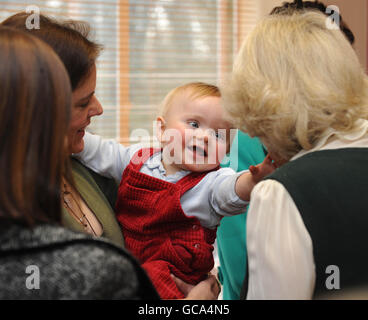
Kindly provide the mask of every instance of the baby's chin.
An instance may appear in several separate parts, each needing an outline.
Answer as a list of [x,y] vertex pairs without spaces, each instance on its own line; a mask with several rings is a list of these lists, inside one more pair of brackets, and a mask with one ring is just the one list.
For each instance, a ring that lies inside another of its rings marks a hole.
[[213,170],[219,167],[219,163],[211,164],[199,164],[193,163],[195,164],[189,164],[186,163],[182,164],[182,169],[185,170],[193,172],[205,172]]

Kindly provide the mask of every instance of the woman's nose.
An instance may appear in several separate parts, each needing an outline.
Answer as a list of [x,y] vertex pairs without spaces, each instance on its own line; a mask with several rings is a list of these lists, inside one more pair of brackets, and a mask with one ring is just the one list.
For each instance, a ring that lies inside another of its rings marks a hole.
[[91,117],[101,115],[103,113],[103,109],[101,104],[97,98],[96,97],[92,98],[94,99],[93,103],[91,105],[89,112],[89,116]]

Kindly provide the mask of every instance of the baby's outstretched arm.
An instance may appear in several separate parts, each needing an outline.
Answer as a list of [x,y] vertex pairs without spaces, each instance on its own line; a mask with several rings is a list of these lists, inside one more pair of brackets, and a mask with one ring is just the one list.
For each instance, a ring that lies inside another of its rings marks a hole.
[[120,183],[123,171],[129,163],[134,150],[137,149],[135,145],[128,147],[123,146],[113,139],[104,139],[97,135],[93,135],[87,132],[85,133],[84,140],[84,147],[83,151],[77,154],[72,155],[79,160],[85,165],[94,171],[102,175],[113,179],[118,183]]
[[245,201],[249,201],[251,192],[254,186],[266,176],[270,174],[274,171],[276,167],[269,155],[267,155],[263,162],[255,166],[250,166],[249,171],[242,174],[236,181],[235,190],[238,196]]

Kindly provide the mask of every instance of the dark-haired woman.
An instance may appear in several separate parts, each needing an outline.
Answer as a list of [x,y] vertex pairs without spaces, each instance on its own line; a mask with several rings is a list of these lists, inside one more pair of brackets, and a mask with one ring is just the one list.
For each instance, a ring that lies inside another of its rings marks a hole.
[[[102,114],[103,109],[95,95],[96,81],[96,68],[95,63],[101,49],[99,45],[89,40],[88,35],[89,28],[87,24],[76,22],[69,22],[61,23],[40,14],[40,29],[26,29],[26,21],[29,15],[22,12],[10,17],[4,21],[2,25],[20,29],[40,38],[53,48],[63,63],[68,73],[72,88],[72,102],[71,119],[68,131],[68,150],[70,154],[79,152],[83,150],[83,137],[85,128],[89,125],[92,117]],[[64,226],[76,231],[86,232],[96,236],[103,236],[120,246],[123,246],[123,238],[112,209],[115,195],[114,190],[116,186],[110,181],[94,174],[75,160],[71,160],[72,171],[75,188],[69,183],[67,177],[63,178],[63,213],[62,218]]]
[[[21,12],[4,20],[1,25],[23,30],[39,38],[52,47],[64,64],[69,76],[72,88],[72,100],[71,119],[67,134],[68,138],[68,150],[70,154],[82,151],[84,146],[83,137],[86,127],[90,124],[91,118],[103,114],[103,109],[95,95],[96,81],[96,60],[102,47],[88,39],[89,27],[86,23],[72,21],[66,22],[59,22],[40,14],[40,29],[26,29],[26,21],[29,14]],[[62,217],[63,225],[75,231],[85,232],[97,236],[102,236],[123,247],[123,237],[113,212],[116,185],[107,179],[95,174],[72,158],[71,163],[75,188],[69,183],[67,177],[63,178],[62,193],[63,213]]]
[[[71,21],[60,22],[40,14],[40,29],[26,29],[26,22],[29,14],[21,12],[8,18],[1,23],[2,25],[22,30],[28,32],[42,40],[52,47],[63,63],[69,76],[72,89],[72,98],[71,119],[67,134],[68,138],[68,150],[69,154],[81,152],[84,147],[83,137],[86,128],[90,123],[91,118],[102,114],[103,110],[95,94],[96,82],[96,61],[101,49],[99,45],[88,39],[89,25],[83,22]],[[117,191],[117,187],[113,181],[98,175],[85,167],[75,159],[71,159],[72,177],[64,176],[62,182],[62,224],[70,229],[106,238],[119,246],[123,246],[123,236],[114,214],[113,209]],[[178,285],[186,295],[188,299],[216,299],[218,295],[218,289],[217,282],[214,276],[210,276],[207,280],[203,281],[194,288],[178,281]],[[40,125],[40,129],[45,123]]]
[[149,280],[136,261],[125,251],[107,241],[94,238],[82,233],[76,233],[60,226],[62,218],[61,201],[61,189],[63,177],[69,176],[68,160],[65,139],[69,129],[71,94],[69,78],[61,61],[50,47],[38,39],[14,29],[1,27],[0,32],[0,114],[0,254],[0,299],[154,299],[158,297]]

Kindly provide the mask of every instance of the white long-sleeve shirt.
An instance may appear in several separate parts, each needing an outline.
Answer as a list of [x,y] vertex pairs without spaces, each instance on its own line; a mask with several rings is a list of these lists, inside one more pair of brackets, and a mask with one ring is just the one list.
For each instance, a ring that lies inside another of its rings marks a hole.
[[[247,242],[249,273],[249,282],[247,299],[311,299],[313,295],[316,277],[312,241],[299,212],[291,196],[280,182],[273,180],[265,180],[256,185],[251,194],[251,199],[247,219]],[[326,134],[312,150],[300,152],[290,160],[292,161],[312,151],[345,148],[368,148],[368,121],[360,119],[357,123],[357,130],[352,133],[341,133],[331,130]]]
[[[235,184],[237,179],[244,171],[236,173],[232,168],[222,168],[218,170],[209,172],[196,186],[184,193],[180,200],[184,213],[188,216],[194,216],[198,218],[202,226],[212,229],[218,226],[222,217],[243,213],[248,202],[239,198],[235,191]],[[123,173],[123,172],[136,152],[143,147],[137,144],[125,147],[114,140],[103,139],[99,136],[90,134],[86,132],[84,139],[84,148],[81,153],[73,155],[77,158],[85,165],[101,175],[112,178],[119,184]],[[191,171],[179,171],[174,174],[165,176],[166,172],[161,161],[161,153],[157,152],[142,166],[140,172],[147,174],[156,178],[175,183],[185,176]]]

